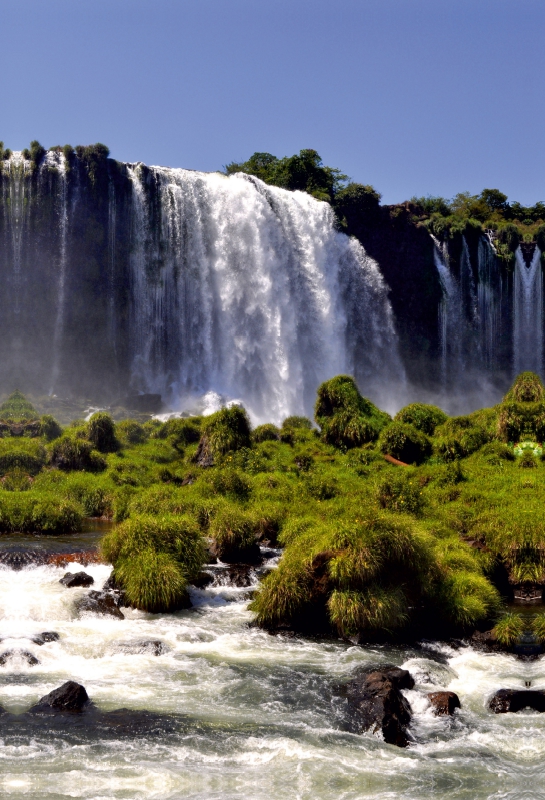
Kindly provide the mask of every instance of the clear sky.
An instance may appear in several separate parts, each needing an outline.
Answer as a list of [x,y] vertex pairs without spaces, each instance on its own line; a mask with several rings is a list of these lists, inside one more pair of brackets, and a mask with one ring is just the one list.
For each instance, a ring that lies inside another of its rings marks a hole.
[[116,159],[215,171],[232,160],[245,160],[254,150],[289,156],[303,148],[316,148],[327,165],[339,167],[355,181],[374,184],[388,203],[427,193],[452,197],[457,191],[497,188],[526,205],[545,198],[545,50],[541,41],[545,30],[545,0],[39,0],[0,0],[0,137],[11,149],[21,149],[36,137],[45,145],[105,142]]

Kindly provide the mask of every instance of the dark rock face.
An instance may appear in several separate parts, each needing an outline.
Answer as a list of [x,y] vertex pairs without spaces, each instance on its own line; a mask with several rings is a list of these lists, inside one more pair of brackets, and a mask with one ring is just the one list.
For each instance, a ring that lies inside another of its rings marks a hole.
[[489,709],[495,713],[515,713],[527,707],[539,712],[545,712],[545,691],[541,690],[531,690],[499,689],[490,700],[488,705]]
[[456,693],[449,691],[438,691],[436,692],[428,693],[428,698],[437,716],[450,716],[454,714],[455,709],[461,708],[460,701]]
[[234,545],[228,545],[226,542],[219,546],[214,543],[211,546],[212,553],[222,562],[228,564],[233,564],[238,566],[243,565],[256,565],[261,563],[262,559],[259,544],[256,542],[249,546],[241,548]]
[[487,652],[492,652],[509,651],[510,649],[499,644],[492,630],[482,632],[477,630],[472,635],[470,639],[471,645],[477,649]]
[[197,588],[205,588],[214,582],[214,576],[207,572],[203,571],[202,570],[192,582],[191,584]]
[[124,619],[124,615],[119,609],[115,599],[112,594],[105,592],[91,591],[85,596],[77,601],[76,606],[77,610],[81,613],[89,613],[110,616],[119,619]]
[[81,587],[86,587],[94,584],[94,578],[83,571],[76,573],[67,572],[58,582],[68,588]]
[[31,653],[27,651],[16,649],[12,649],[0,654],[0,666],[4,666],[14,660],[20,660],[29,665],[30,666],[36,666],[41,662]]
[[52,711],[71,712],[81,712],[89,702],[88,694],[83,686],[73,681],[67,681],[60,687],[54,690],[40,699],[38,703],[30,709],[31,713]]
[[385,742],[405,748],[409,742],[407,728],[411,720],[411,710],[408,702],[399,690],[413,688],[414,682],[408,671],[391,665],[386,665],[358,670],[355,676],[345,688],[349,704],[354,713],[360,730],[369,730],[382,733]]

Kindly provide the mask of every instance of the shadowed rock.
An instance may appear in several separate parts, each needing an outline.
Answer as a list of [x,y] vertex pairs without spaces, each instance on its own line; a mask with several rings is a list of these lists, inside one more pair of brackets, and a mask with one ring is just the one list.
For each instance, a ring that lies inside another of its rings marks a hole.
[[347,696],[350,709],[354,713],[358,729],[362,731],[369,730],[382,733],[385,742],[405,748],[409,742],[407,727],[411,720],[411,707],[399,690],[413,688],[414,681],[408,671],[392,665],[385,665],[360,669],[342,691]]
[[35,713],[52,711],[71,712],[81,712],[89,702],[89,697],[84,687],[76,682],[72,681],[67,681],[63,685],[41,698],[36,705],[30,709],[30,713]]
[[545,712],[545,691],[541,690],[531,690],[499,689],[490,700],[488,705],[489,709],[495,713],[515,713],[524,709],[529,708],[539,712]]
[[427,697],[437,716],[450,716],[454,714],[455,709],[461,708],[460,701],[456,693],[449,691],[438,691],[436,692],[428,693]]
[[60,635],[56,632],[52,631],[47,631],[34,635],[36,636],[31,637],[31,641],[40,646],[46,643],[57,641],[60,639]]
[[119,609],[113,596],[109,593],[95,591],[91,591],[85,596],[79,599],[76,603],[76,608],[79,613],[87,613],[96,614],[104,616],[110,616],[119,619],[124,619],[124,615]]
[[75,573],[67,572],[58,582],[68,588],[83,587],[87,587],[95,583],[93,577],[82,571]]

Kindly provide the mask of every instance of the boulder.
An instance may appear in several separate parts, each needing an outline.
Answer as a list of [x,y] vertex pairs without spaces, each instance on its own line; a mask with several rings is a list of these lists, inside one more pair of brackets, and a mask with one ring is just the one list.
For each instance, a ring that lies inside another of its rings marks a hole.
[[191,584],[197,588],[205,588],[214,582],[214,576],[207,572],[203,571],[202,570],[192,582]]
[[95,583],[93,577],[82,571],[75,573],[67,572],[58,582],[68,588],[83,587],[87,587]]
[[489,709],[495,713],[515,713],[525,708],[529,708],[539,712],[545,712],[545,691],[541,690],[500,689],[493,695],[488,704]]
[[4,666],[9,662],[14,661],[21,661],[30,666],[36,666],[41,662],[31,653],[27,651],[16,649],[12,649],[0,654],[0,666]]
[[120,611],[112,594],[105,592],[91,591],[76,602],[76,608],[79,613],[89,613],[113,617],[119,619],[124,619],[124,614]]
[[456,708],[461,708],[460,701],[456,693],[449,691],[439,691],[428,693],[427,697],[437,716],[452,716]]
[[63,685],[41,698],[36,705],[29,709],[31,713],[52,711],[71,712],[81,712],[89,703],[89,697],[84,687],[79,683],[72,681],[67,681]]
[[47,631],[34,635],[36,636],[31,637],[31,641],[40,646],[46,643],[57,641],[60,639],[60,635],[56,632],[52,631]]
[[385,742],[405,748],[409,742],[407,728],[411,720],[411,709],[409,703],[401,693],[401,689],[413,688],[414,682],[408,671],[392,665],[370,667],[358,670],[353,678],[345,687],[345,691],[351,711],[353,712],[360,731],[370,730],[374,732],[381,732]]

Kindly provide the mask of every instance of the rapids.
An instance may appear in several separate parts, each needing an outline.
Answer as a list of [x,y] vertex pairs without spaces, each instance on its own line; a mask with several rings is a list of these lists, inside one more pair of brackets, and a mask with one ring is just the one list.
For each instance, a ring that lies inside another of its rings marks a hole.
[[[48,565],[15,570],[0,566],[0,652],[22,648],[40,660],[36,666],[12,661],[0,668],[0,704],[11,714],[0,716],[0,792],[35,798],[137,798],[248,799],[355,800],[359,798],[490,798],[541,797],[542,761],[545,754],[545,718],[534,712],[494,715],[486,709],[486,699],[499,687],[545,687],[545,662],[523,662],[510,655],[484,654],[469,648],[430,643],[414,648],[360,647],[333,640],[310,640],[270,635],[249,625],[252,616],[247,610],[247,589],[218,585],[192,592],[193,609],[169,615],[151,615],[124,608],[125,621],[93,616],[77,618],[73,601],[88,590],[63,588],[58,582],[66,570]],[[408,668],[416,681],[416,689],[405,692],[415,713],[410,731],[415,740],[406,751],[386,744],[377,736],[353,734],[344,700],[334,690],[360,664],[392,662]],[[25,713],[40,697],[70,678],[83,684],[98,709],[94,714],[75,715],[67,720],[35,718]],[[434,717],[424,694],[440,687],[458,692],[463,709],[452,719]],[[99,590],[111,570],[107,565],[85,566]],[[29,637],[46,630],[59,632],[60,639],[38,647]],[[152,640],[162,642],[162,655],[154,655],[141,643]]]

